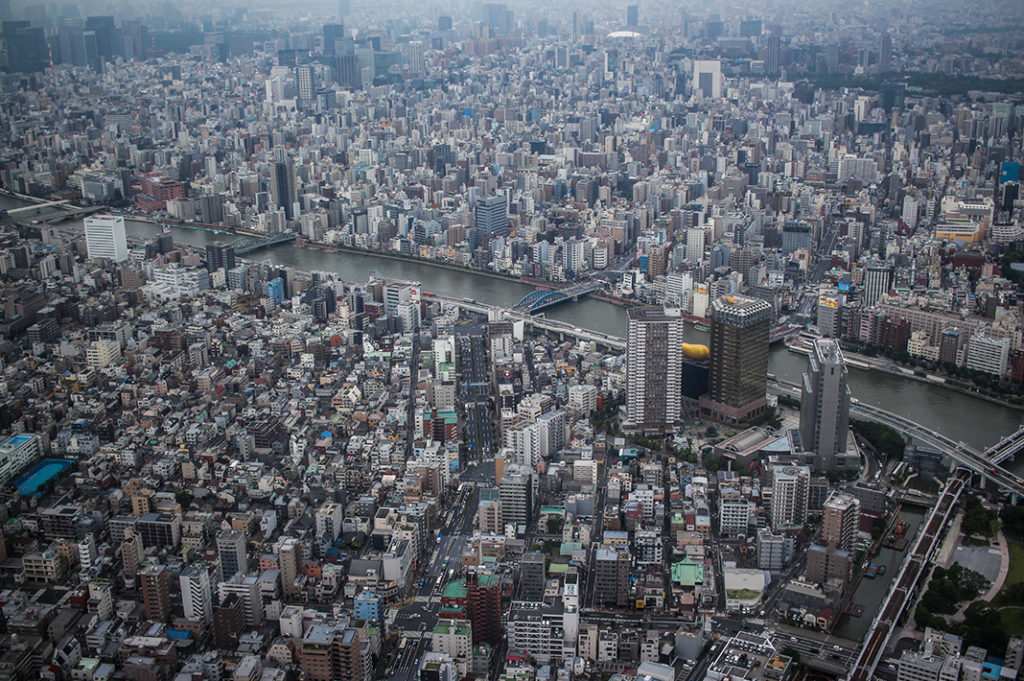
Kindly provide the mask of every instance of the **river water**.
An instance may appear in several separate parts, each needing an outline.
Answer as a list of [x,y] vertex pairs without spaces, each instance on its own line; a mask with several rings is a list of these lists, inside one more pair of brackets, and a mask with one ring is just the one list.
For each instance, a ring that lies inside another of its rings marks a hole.
[[[987,447],[1018,428],[1024,413],[936,386],[879,372],[851,368],[849,382],[853,396],[860,400],[906,417],[958,441],[963,441],[979,448]],[[385,278],[419,280],[425,290],[448,296],[475,299],[488,304],[510,306],[533,288],[526,284],[487,277],[468,272],[447,270],[413,262],[386,259],[369,254],[331,253],[288,245],[282,245],[252,254],[249,258],[308,271],[333,271],[347,281],[364,282],[373,270]],[[625,309],[591,298],[574,303],[568,303],[547,311],[549,317],[570,322],[575,326],[621,336],[626,334]],[[780,346],[771,351],[768,370],[783,380],[798,382],[807,362],[804,356],[793,354]],[[235,236],[185,228],[172,228],[175,242],[201,246],[214,241],[231,241]],[[157,235],[161,227],[152,223],[128,220],[128,235],[145,238]],[[707,343],[707,335],[688,325],[684,337],[687,342]],[[0,209],[25,205],[0,196]],[[1024,472],[1023,457],[1011,469]],[[70,220],[61,227],[81,225]]]

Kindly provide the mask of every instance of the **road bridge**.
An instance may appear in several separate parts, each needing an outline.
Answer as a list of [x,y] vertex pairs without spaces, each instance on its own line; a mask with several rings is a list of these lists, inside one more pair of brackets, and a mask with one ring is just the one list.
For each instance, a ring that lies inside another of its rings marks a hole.
[[997,443],[986,450],[982,456],[995,464],[1000,464],[1008,460],[1013,461],[1018,454],[1024,450],[1024,424],[1016,432],[1002,439]]
[[253,252],[281,244],[293,241],[298,237],[295,233],[273,232],[268,232],[267,234],[258,236],[248,236],[235,240],[232,244],[234,251],[237,256],[243,256]]
[[533,314],[570,300],[575,301],[600,289],[604,286],[603,282],[591,279],[563,289],[539,289],[531,292],[522,297],[512,308],[513,311]]
[[7,209],[3,209],[0,214],[10,216],[15,216],[34,211],[38,211],[41,209],[56,206],[62,206],[70,202],[67,200],[60,200],[58,201],[50,201],[17,208]]

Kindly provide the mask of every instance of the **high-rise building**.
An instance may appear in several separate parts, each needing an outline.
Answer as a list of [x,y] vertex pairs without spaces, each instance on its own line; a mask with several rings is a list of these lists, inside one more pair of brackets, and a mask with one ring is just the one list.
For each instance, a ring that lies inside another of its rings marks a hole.
[[337,41],[345,39],[345,32],[343,23],[328,23],[323,26],[324,52],[325,55],[332,55],[336,54]]
[[244,574],[248,573],[247,548],[247,536],[245,532],[240,530],[224,530],[219,533],[216,540],[220,565],[220,580],[225,581],[237,574]]
[[214,643],[217,648],[228,650],[234,650],[238,642],[238,636],[245,626],[244,603],[238,593],[228,592],[213,609],[213,619]]
[[618,548],[606,547],[600,547],[595,551],[594,572],[594,598],[596,603],[600,605],[610,605],[616,607],[625,607],[629,601],[629,582],[630,562],[629,553]]
[[304,677],[312,681],[363,681],[364,677],[363,657],[361,651],[359,629],[325,624],[314,624],[306,632],[299,647],[298,658]]
[[781,38],[777,33],[773,33],[767,38],[765,67],[768,75],[775,76],[779,74],[781,69]]
[[50,66],[50,54],[43,27],[32,27],[29,21],[5,21],[2,25],[2,33],[7,49],[7,71],[11,73],[30,73],[42,71]]
[[807,514],[810,482],[810,469],[805,466],[788,466],[777,465],[772,467],[772,482],[771,515],[772,527],[776,532],[801,530]]
[[270,179],[271,189],[271,200],[273,205],[284,209],[287,220],[296,218],[294,207],[298,200],[294,166],[290,160],[274,162],[271,167]]
[[804,451],[814,453],[814,472],[822,473],[845,466],[845,461],[839,461],[837,457],[847,449],[850,404],[851,398],[847,380],[848,370],[838,341],[831,339],[815,339],[808,363],[808,370],[804,373],[801,388],[800,429],[801,446]]
[[149,565],[139,570],[139,576],[145,615],[147,619],[160,622],[168,620],[171,608],[169,585],[169,573],[166,565]]
[[187,619],[202,621],[205,625],[213,622],[213,596],[210,575],[210,566],[204,563],[197,563],[187,567],[181,574],[179,578],[184,614]]
[[835,546],[846,551],[852,551],[857,534],[860,516],[860,503],[857,498],[849,494],[835,491],[825,502],[823,510],[823,519],[820,539],[822,544]]
[[286,596],[290,596],[298,591],[295,581],[301,572],[303,564],[303,552],[300,540],[294,537],[288,537],[283,540],[279,552],[279,567],[281,571],[282,588]]
[[499,492],[503,524],[529,525],[533,518],[533,488],[532,473],[528,467],[514,464],[506,467],[499,484]]
[[84,223],[88,258],[105,258],[118,262],[123,262],[129,258],[124,218],[119,216],[99,215],[85,218]]
[[763,300],[737,296],[722,296],[715,299],[711,307],[709,392],[699,400],[702,413],[714,419],[728,423],[745,423],[766,413],[767,409],[766,391],[770,325],[773,317],[773,307]]
[[478,200],[475,207],[475,227],[480,230],[482,235],[488,236],[495,235],[506,236],[508,232],[508,218],[506,196],[499,194]]
[[262,624],[264,615],[260,580],[258,576],[237,574],[227,580],[219,582],[217,586],[219,600],[223,602],[230,593],[237,594],[243,603],[244,620],[249,627],[258,627]]
[[693,90],[704,98],[712,98],[717,99],[722,97],[722,83],[721,62],[717,60],[695,60],[692,80]]
[[315,88],[313,67],[310,65],[301,65],[296,68],[296,80],[299,100],[304,103],[312,102]]
[[236,268],[236,259],[233,245],[217,241],[206,245],[207,270],[212,272],[221,269],[230,270]]
[[496,575],[470,570],[466,576],[466,611],[472,627],[473,644],[488,643],[496,646],[502,638],[501,579]]
[[892,39],[889,33],[885,33],[880,37],[878,69],[880,73],[889,73],[892,69],[891,63],[892,49]]
[[860,298],[863,307],[870,307],[880,300],[883,295],[889,293],[892,274],[892,267],[887,262],[873,261],[867,264],[864,271],[863,288]]
[[682,364],[683,320],[679,313],[656,307],[642,307],[628,309],[627,352],[627,397],[626,401],[627,427],[648,432],[671,432],[680,416],[682,399],[681,386]]
[[520,569],[520,600],[539,601],[543,599],[546,583],[546,577],[545,554],[537,552],[529,552],[522,555],[519,563]]
[[635,27],[639,26],[638,15],[638,5],[628,5],[626,9],[626,23],[627,27]]

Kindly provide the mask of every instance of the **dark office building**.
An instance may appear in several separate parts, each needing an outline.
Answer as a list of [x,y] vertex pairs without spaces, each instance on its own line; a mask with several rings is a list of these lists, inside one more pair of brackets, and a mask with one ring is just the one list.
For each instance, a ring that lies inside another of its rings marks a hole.
[[497,235],[506,236],[508,232],[508,218],[506,200],[505,196],[501,194],[478,200],[475,209],[475,227],[480,230],[482,234],[488,236]]
[[117,41],[116,30],[113,16],[106,15],[102,16],[93,16],[86,18],[85,29],[94,33],[96,46],[96,53],[99,58],[109,61],[121,53],[117,48]]
[[628,552],[613,548],[602,547],[597,549],[595,556],[594,571],[594,597],[597,604],[618,607],[625,607],[629,601],[629,583],[630,561]]
[[535,601],[541,601],[544,594],[546,582],[545,557],[543,553],[535,552],[530,552],[523,554],[520,563],[520,600]]
[[325,24],[323,28],[324,42],[324,48],[323,50],[325,55],[335,55],[336,41],[345,39],[344,25],[340,23],[333,23],[331,24]]
[[762,300],[738,296],[721,296],[712,303],[711,316],[709,393],[700,400],[702,414],[726,423],[744,423],[764,414],[767,409],[766,393],[769,334],[773,313],[771,305]]
[[233,650],[237,647],[239,633],[245,624],[244,603],[237,593],[230,592],[219,605],[214,605],[213,612],[214,643],[218,649]]
[[50,59],[49,48],[43,28],[32,27],[28,21],[4,21],[3,26],[3,37],[7,47],[8,69],[9,73],[31,73],[43,71],[50,66]]
[[288,219],[294,219],[294,205],[297,201],[297,194],[294,167],[290,161],[274,162],[271,169],[271,200],[275,206],[283,208]]
[[236,265],[235,253],[232,245],[217,241],[206,246],[207,269],[212,272],[222,268],[228,270],[233,269]]
[[627,27],[636,27],[639,25],[638,18],[638,5],[628,5],[626,9],[627,18],[626,23]]

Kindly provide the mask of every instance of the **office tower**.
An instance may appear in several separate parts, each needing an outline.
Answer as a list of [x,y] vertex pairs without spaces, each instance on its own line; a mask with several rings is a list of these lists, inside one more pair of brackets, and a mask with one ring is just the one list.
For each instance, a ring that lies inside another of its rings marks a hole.
[[892,269],[887,262],[873,261],[868,263],[864,270],[863,287],[861,298],[862,307],[870,307],[879,301],[881,297],[889,292],[892,274]]
[[323,50],[325,55],[332,56],[336,54],[336,45],[337,41],[345,39],[345,32],[343,23],[329,23],[324,25],[323,32],[324,45]]
[[244,604],[238,593],[228,592],[213,609],[214,644],[218,648],[228,650],[234,650],[238,642],[238,634],[245,627]]
[[519,600],[532,601],[541,601],[545,592],[546,580],[545,554],[537,552],[529,552],[524,554],[520,560],[520,589]]
[[2,34],[7,47],[7,71],[11,73],[32,73],[42,71],[51,65],[48,45],[43,28],[39,27],[32,27],[29,21],[4,21],[2,27]]
[[892,38],[887,32],[881,36],[879,48],[879,55],[878,70],[882,73],[889,73],[892,69],[891,63],[892,47]]
[[453,22],[451,16],[443,15],[438,17],[438,30],[443,32],[452,30]]
[[476,204],[474,225],[485,236],[497,235],[504,236],[508,235],[508,221],[506,197],[501,194],[478,200]]
[[149,565],[139,570],[140,585],[144,607],[144,612],[147,619],[160,622],[168,621],[171,608],[169,586],[169,574],[166,565]]
[[532,474],[529,468],[514,464],[507,466],[499,484],[499,492],[503,524],[529,525],[533,518],[533,489]]
[[717,60],[695,60],[692,81],[693,91],[705,98],[722,98],[722,85],[721,62]]
[[709,393],[700,399],[701,411],[712,418],[728,423],[745,423],[764,414],[767,409],[766,397],[769,332],[774,310],[766,301],[738,296],[722,296],[715,299],[711,308]]
[[211,272],[221,269],[230,270],[236,268],[236,258],[234,248],[231,244],[226,244],[219,241],[206,245],[206,251],[207,269]]
[[594,572],[594,598],[596,604],[623,607],[629,603],[629,584],[630,560],[628,552],[619,548],[599,547],[595,551]]
[[786,531],[797,531],[802,528],[807,514],[810,482],[810,470],[807,466],[774,465],[772,469],[772,482],[771,515],[772,529],[777,532]]
[[58,42],[60,63],[81,66],[89,65],[86,50],[84,24],[80,18],[64,18],[58,28]]
[[627,354],[627,423],[630,428],[641,429],[646,432],[671,432],[680,415],[681,405],[681,390],[683,321],[677,310],[673,313],[657,307],[643,307],[628,309]]
[[766,52],[766,71],[768,75],[772,76],[779,75],[781,68],[781,38],[778,34],[773,32],[767,39]]
[[821,543],[825,545],[833,545],[840,549],[848,551],[852,550],[857,534],[860,516],[860,502],[850,494],[838,492],[834,492],[824,504],[822,529],[820,537]]
[[296,80],[299,100],[304,103],[312,102],[314,91],[314,80],[313,67],[310,65],[301,65],[296,68]]
[[760,36],[762,32],[762,21],[759,19],[745,19],[740,21],[740,37],[747,38]]
[[184,615],[187,619],[196,620],[209,624],[213,622],[213,597],[210,576],[210,567],[204,563],[197,563],[187,567],[181,574],[179,578]]
[[783,226],[782,235],[782,254],[787,256],[799,249],[810,249],[812,246],[812,230],[810,225],[804,222],[797,220],[786,220]]
[[425,62],[424,53],[425,47],[423,41],[415,40],[409,42],[407,48],[409,64],[409,70],[411,74],[422,74],[425,69]]
[[247,547],[247,536],[244,531],[236,530],[226,530],[219,533],[216,540],[220,565],[220,580],[225,581],[237,574],[248,574]]
[[102,215],[86,217],[84,223],[88,258],[106,258],[119,263],[129,259],[124,217]]
[[847,382],[848,370],[838,341],[831,339],[815,339],[808,361],[808,370],[804,373],[801,388],[800,429],[801,447],[803,451],[814,453],[814,470],[819,474],[838,468],[837,455],[846,451],[849,425],[850,391]]
[[360,642],[360,629],[323,624],[314,624],[305,633],[298,651],[298,661],[304,677],[310,681],[364,681],[364,668]]
[[639,25],[638,18],[638,5],[628,5],[626,9],[626,16],[627,14],[626,23],[627,27],[636,27]]
[[301,572],[303,564],[303,554],[301,542],[297,538],[289,537],[284,539],[279,550],[279,567],[281,571],[282,588],[286,596],[290,596],[298,591],[295,581]]
[[294,166],[291,160],[274,162],[271,167],[270,179],[271,183],[271,199],[272,205],[284,209],[287,219],[295,219],[295,205],[298,200],[295,176]]
[[501,580],[497,575],[479,572],[473,568],[466,575],[466,612],[472,626],[473,644],[488,643],[496,646],[502,639]]
[[91,16],[86,18],[85,29],[94,33],[97,57],[109,62],[120,53],[116,45],[116,31],[114,17],[109,15],[102,16]]

